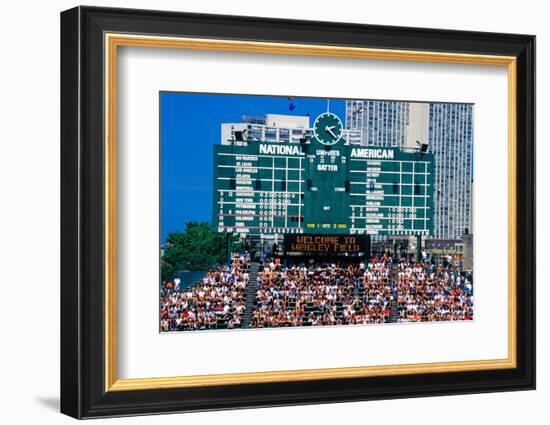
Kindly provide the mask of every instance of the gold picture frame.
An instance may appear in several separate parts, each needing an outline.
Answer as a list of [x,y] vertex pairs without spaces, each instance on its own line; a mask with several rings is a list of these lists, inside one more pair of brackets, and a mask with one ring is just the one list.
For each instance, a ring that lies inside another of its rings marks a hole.
[[[401,50],[343,47],[245,41],[150,36],[107,33],[105,37],[105,62],[106,82],[105,91],[107,124],[105,135],[105,144],[107,171],[105,194],[106,213],[105,254],[106,273],[105,278],[105,336],[105,391],[149,390],[188,387],[312,380],[401,375],[410,374],[490,370],[512,368],[516,367],[516,273],[516,203],[516,135],[515,128],[516,106],[516,58],[511,56],[500,56]],[[116,137],[117,53],[119,47],[140,47],[269,54],[316,56],[378,60],[495,66],[506,67],[508,75],[508,228],[509,248],[508,259],[508,358],[504,359],[356,367],[207,375],[162,378],[116,379],[116,176]]]

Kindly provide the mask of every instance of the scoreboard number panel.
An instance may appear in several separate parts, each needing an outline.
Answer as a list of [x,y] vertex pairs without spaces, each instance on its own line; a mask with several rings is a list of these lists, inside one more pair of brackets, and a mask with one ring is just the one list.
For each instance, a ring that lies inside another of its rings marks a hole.
[[372,148],[350,147],[350,203],[352,224],[350,229],[352,234],[389,235],[418,235],[427,236],[432,234],[433,224],[433,166],[434,160],[433,155],[417,152],[404,152],[395,148]]
[[302,218],[304,186],[304,155],[300,146],[294,145],[256,143],[245,146],[221,145],[214,146],[214,201],[213,205],[214,219],[219,232],[254,233],[299,233],[302,228]]
[[243,234],[325,234],[423,236],[431,236],[433,227],[433,185],[434,155],[415,151],[406,152],[396,148],[347,145],[343,143],[341,122],[335,114],[325,113],[316,118],[313,137],[309,144],[287,143],[272,143],[255,141],[243,146],[227,145],[214,145],[214,172],[213,221],[218,231]]

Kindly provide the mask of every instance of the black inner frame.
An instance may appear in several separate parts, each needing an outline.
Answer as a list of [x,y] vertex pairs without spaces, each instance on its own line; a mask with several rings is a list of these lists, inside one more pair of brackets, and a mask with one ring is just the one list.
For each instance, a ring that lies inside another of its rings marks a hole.
[[[535,36],[487,33],[229,16],[121,9],[78,7],[61,13],[61,358],[61,412],[79,418],[282,405],[303,404],[535,389]],[[278,42],[512,56],[517,58],[517,365],[515,369],[291,382],[155,390],[104,392],[104,132],[104,36],[106,32]]]

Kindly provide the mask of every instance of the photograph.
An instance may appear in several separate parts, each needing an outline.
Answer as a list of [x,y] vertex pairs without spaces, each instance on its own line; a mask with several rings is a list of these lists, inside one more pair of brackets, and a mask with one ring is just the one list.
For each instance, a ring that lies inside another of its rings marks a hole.
[[[62,11],[53,34],[60,61],[54,72],[60,87],[60,120],[46,120],[60,126],[59,173],[60,193],[60,291],[56,291],[60,324],[59,411],[77,419],[306,405],[324,418],[328,403],[341,403],[343,410],[331,419],[354,416],[350,402],[371,401],[368,417],[388,421],[388,399],[410,399],[419,412],[434,411],[433,419],[452,409],[442,396],[478,394],[482,411],[491,396],[495,406],[525,405],[523,399],[503,404],[496,393],[536,389],[536,146],[535,105],[536,38],[511,9],[503,24],[486,18],[495,12],[459,8],[442,21],[398,7],[390,15],[362,14],[350,6],[342,20],[331,12],[292,3],[265,12],[259,9],[163,10],[78,6]],[[52,163],[24,144],[26,159],[51,167]],[[10,250],[21,254],[34,239],[24,238]],[[19,197],[44,205],[26,189]],[[26,74],[18,67],[21,82],[35,84]],[[20,238],[22,226],[12,226]]]
[[425,100],[359,99],[163,91],[159,93],[160,185],[159,332],[388,324],[418,322],[471,321],[475,319],[473,225],[474,104],[432,102]]

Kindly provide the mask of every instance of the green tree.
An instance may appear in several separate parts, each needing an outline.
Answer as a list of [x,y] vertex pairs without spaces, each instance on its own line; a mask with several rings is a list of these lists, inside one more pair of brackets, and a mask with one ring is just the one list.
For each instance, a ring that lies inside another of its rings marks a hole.
[[227,260],[227,235],[215,232],[207,222],[187,222],[185,232],[173,232],[168,235],[165,248],[162,259],[162,278],[165,279],[171,278],[175,272],[182,271],[202,271],[211,269],[218,264],[224,264]]

